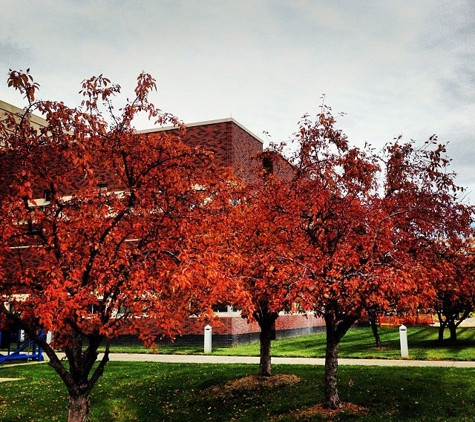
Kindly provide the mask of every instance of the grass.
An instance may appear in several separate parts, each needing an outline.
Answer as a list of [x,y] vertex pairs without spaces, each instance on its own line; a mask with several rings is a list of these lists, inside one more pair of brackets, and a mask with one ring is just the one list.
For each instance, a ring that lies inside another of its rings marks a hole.
[[[475,328],[465,327],[458,329],[458,341],[454,344],[446,342],[441,345],[437,342],[438,334],[438,327],[408,327],[408,334],[409,354],[411,359],[432,360],[475,360]],[[393,359],[400,358],[399,329],[396,327],[379,329],[383,347],[376,348],[371,330],[367,328],[359,328],[351,329],[342,339],[340,347],[340,358],[370,358]],[[272,355],[282,357],[325,357],[325,333],[319,333],[306,336],[274,340],[272,344]],[[249,344],[230,347],[213,347],[213,354],[220,355],[243,356],[259,356],[259,342]],[[157,353],[176,354],[203,354],[203,347],[193,346],[186,346],[159,346]],[[137,353],[152,353],[141,346],[123,346],[117,345],[112,348],[112,352]]]
[[[208,365],[110,362],[103,377],[93,392],[91,417],[93,421],[217,421],[272,421],[281,422],[330,420],[317,414],[302,414],[301,411],[321,402],[323,397],[323,367],[273,365],[274,373],[298,375],[300,382],[270,389],[265,387],[242,389],[219,395],[213,393],[212,386],[223,386],[228,382],[257,372],[257,367],[250,365]],[[332,420],[342,421],[472,421],[475,410],[475,369],[437,368],[414,368],[341,366],[338,370],[341,400],[369,408],[367,413],[356,415],[341,413]],[[33,365],[21,366],[5,365],[0,367],[0,377],[22,378],[22,380],[0,383],[0,418],[1,422],[18,421],[66,421],[66,391],[58,377],[48,365]],[[475,328],[459,328],[458,343],[438,345],[436,327],[408,327],[408,334],[410,358],[418,359],[475,360]],[[383,328],[380,332],[383,346],[376,349],[370,328],[351,329],[341,342],[340,357],[393,359],[400,357],[398,328]],[[272,356],[324,357],[325,335],[321,333],[302,337],[276,340],[272,342]],[[259,355],[259,343],[227,348],[213,348],[213,355]],[[158,353],[203,353],[202,347],[161,346]],[[137,346],[114,346],[113,351],[151,353],[147,349]]]
[[[315,414],[304,417],[301,412],[322,401],[323,367],[276,365],[273,372],[280,374],[296,374],[301,380],[297,383],[273,387],[248,388],[244,386],[237,390],[227,390],[225,395],[215,393],[212,387],[222,387],[228,382],[256,372],[255,365],[214,365],[110,362],[105,373],[93,392],[91,417],[92,421],[111,422],[128,422],[135,421],[148,422],[161,421],[176,422],[203,421],[266,422],[324,421],[329,419]],[[475,410],[475,369],[374,367],[341,366],[339,372],[340,396],[342,400],[366,407],[368,412],[357,415],[341,413],[332,420],[345,421],[472,421]],[[42,365],[6,366],[0,368],[0,377],[17,377],[23,380],[0,383],[0,420],[4,422],[23,421],[66,421],[66,392],[59,379],[48,365]]]

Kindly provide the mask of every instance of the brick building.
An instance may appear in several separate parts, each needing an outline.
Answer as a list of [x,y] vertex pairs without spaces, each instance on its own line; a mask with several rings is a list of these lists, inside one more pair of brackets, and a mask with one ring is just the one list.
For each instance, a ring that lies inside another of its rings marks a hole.
[[[263,141],[235,120],[231,118],[187,124],[185,132],[175,128],[166,128],[152,129],[140,131],[144,136],[159,132],[166,132],[181,139],[184,143],[193,146],[200,146],[212,152],[216,164],[223,167],[231,167],[236,174],[251,181],[263,169],[283,178],[289,178],[291,174],[291,167],[282,157],[274,153],[263,153]],[[228,307],[217,312],[218,318],[212,323],[214,332],[213,340],[214,344],[223,344],[230,345],[258,339],[260,329],[256,323],[249,324],[241,317],[240,313]],[[281,315],[277,320],[275,327],[275,338],[302,334],[306,334],[321,330],[323,326],[323,321],[314,317],[312,313],[307,315]],[[176,342],[202,342],[203,336],[203,323],[197,319],[191,318],[183,324],[183,337]],[[21,114],[21,109],[0,101],[0,118],[7,113]],[[31,115],[30,120],[32,124],[38,126],[46,126],[47,122],[39,117]],[[14,163],[3,163],[10,165]]]
[[[11,115],[18,116],[23,114],[23,110],[15,106],[0,100],[0,119],[8,114]],[[47,124],[46,120],[38,116],[34,115],[30,115],[30,124],[36,128],[45,127]]]
[[170,134],[175,134],[186,144],[194,146],[200,146],[214,154],[214,160],[217,165],[224,167],[232,167],[236,173],[244,177],[250,177],[251,174],[255,174],[260,165],[255,156],[263,151],[263,142],[234,119],[230,118],[224,119],[187,124],[185,133],[173,128],[166,128],[154,129],[139,131],[144,134],[167,131]]
[[291,170],[290,164],[277,154],[267,152],[263,156],[263,141],[233,118],[222,119],[186,124],[185,134],[175,128],[164,128],[144,130],[138,132],[145,134],[160,132],[165,132],[173,134],[178,137],[186,144],[192,146],[200,146],[214,154],[214,160],[217,165],[224,167],[231,167],[236,174],[247,179],[253,179],[263,168],[282,178],[290,178]]
[[[193,146],[200,146],[213,152],[216,164],[223,167],[231,167],[236,174],[246,179],[251,180],[263,169],[283,179],[289,179],[292,174],[291,165],[277,153],[263,151],[263,141],[234,119],[227,118],[223,119],[187,124],[185,133],[181,133],[178,129],[166,128],[143,130],[143,134],[165,131],[169,133],[174,133],[186,144]],[[213,343],[218,344],[229,345],[258,340],[260,329],[257,323],[249,323],[241,317],[240,313],[229,307],[220,309],[217,313],[218,319],[213,324]],[[320,318],[316,318],[313,313],[304,314],[280,315],[275,324],[275,338],[280,338],[308,334],[322,330],[325,322]],[[182,338],[176,339],[176,343],[203,343],[203,325],[201,321],[191,318],[184,325]]]

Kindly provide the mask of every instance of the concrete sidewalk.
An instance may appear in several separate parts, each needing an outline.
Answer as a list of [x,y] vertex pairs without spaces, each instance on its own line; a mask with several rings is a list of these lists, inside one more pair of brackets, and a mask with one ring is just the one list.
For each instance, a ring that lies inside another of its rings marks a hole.
[[[255,356],[232,356],[208,355],[180,355],[129,353],[111,353],[109,356],[110,361],[121,362],[151,362],[174,363],[221,364],[244,364],[259,365],[259,357]],[[340,365],[367,366],[384,366],[388,367],[392,366],[407,367],[443,367],[466,368],[475,368],[475,361],[422,360],[400,359],[362,359],[340,358],[338,361]],[[272,357],[272,364],[292,365],[325,365],[324,358],[280,357]],[[58,353],[59,359],[65,359],[64,353]],[[30,362],[27,364],[40,364],[43,362]],[[13,365],[24,365],[26,363],[17,363]],[[104,354],[100,354],[98,359],[102,358]],[[46,363],[48,358],[44,355]],[[10,367],[11,365],[6,365],[2,367]]]
[[[158,362],[171,363],[191,363],[214,364],[259,364],[259,357],[231,356],[205,355],[174,355],[152,354],[140,354],[110,353],[110,361]],[[475,368],[475,361],[427,361],[404,359],[391,360],[383,359],[353,359],[339,358],[339,365],[382,366],[423,367],[446,367],[469,368]],[[324,358],[304,358],[272,357],[272,364],[287,364],[310,365],[324,365]],[[100,354],[99,358],[103,357]]]
[[[175,355],[153,354],[140,354],[110,353],[110,361],[123,362],[152,362],[175,363],[222,364],[246,364],[259,365],[259,357],[231,356],[203,355]],[[355,359],[339,358],[339,365],[370,366],[403,367],[442,367],[465,368],[475,368],[475,361],[427,361],[404,359],[397,360],[377,359]],[[272,364],[277,365],[281,364],[288,365],[324,365],[324,358],[292,358],[272,357]],[[0,378],[0,383],[11,381],[18,381],[22,378]],[[30,362],[16,365],[23,365],[40,364],[43,362]],[[59,358],[65,358],[64,354],[60,354]],[[11,365],[6,365],[2,367],[9,367]],[[102,358],[102,353],[98,358]]]
[[[233,356],[203,355],[181,355],[112,353],[109,355],[110,361],[123,362],[151,362],[174,363],[223,364],[246,364],[259,365],[259,357]],[[339,358],[339,365],[402,367],[442,367],[465,368],[475,368],[475,361],[427,361],[404,359],[397,360],[377,359],[355,359]],[[300,358],[272,357],[272,365],[324,365],[324,358]],[[22,378],[0,378],[0,383],[11,381],[18,381]],[[40,364],[43,362],[30,362],[26,363],[17,363],[13,365],[23,365]],[[65,359],[65,354],[58,354],[59,359]],[[12,365],[3,365],[4,369]],[[104,355],[100,354],[99,359]],[[3,366],[0,365],[0,372]]]

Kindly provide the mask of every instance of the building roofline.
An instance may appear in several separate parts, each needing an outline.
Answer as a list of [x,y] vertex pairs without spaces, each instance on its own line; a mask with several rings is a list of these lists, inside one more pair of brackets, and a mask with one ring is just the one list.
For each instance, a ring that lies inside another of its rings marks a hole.
[[[187,123],[183,126],[188,127],[193,127],[209,125],[229,122],[233,123],[239,127],[257,140],[262,144],[265,142],[258,136],[248,129],[243,125],[232,117],[227,117],[229,118],[224,118],[211,120]],[[0,116],[2,111],[6,113],[22,114],[25,111],[18,107],[1,100],[0,101]],[[167,131],[172,130],[178,128],[175,126],[165,126],[161,127],[139,130],[136,132],[141,133],[150,133],[162,131]],[[40,126],[47,126],[47,121],[41,117],[31,113],[31,122]]]
[[[25,110],[4,101],[0,99],[0,115],[9,113],[14,114],[20,116],[24,114]],[[31,113],[30,116],[30,122],[39,126],[47,127],[48,123],[45,119],[35,114]]]
[[[202,126],[223,123],[233,123],[239,127],[257,140],[262,144],[264,144],[264,141],[232,117],[217,119],[212,120],[204,121],[189,123],[184,124],[185,128],[192,127]],[[148,129],[140,130],[136,131],[143,134],[179,129],[175,126],[166,126],[162,127]]]

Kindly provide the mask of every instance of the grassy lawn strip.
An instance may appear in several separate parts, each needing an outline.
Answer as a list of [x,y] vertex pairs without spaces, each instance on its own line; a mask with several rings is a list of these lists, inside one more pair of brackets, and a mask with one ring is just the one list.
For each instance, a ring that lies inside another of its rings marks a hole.
[[[408,327],[409,354],[411,359],[431,360],[475,360],[475,327],[458,328],[458,341],[455,345],[445,341],[444,345],[437,344],[438,329],[434,327]],[[380,330],[381,339],[383,344],[381,348],[376,348],[371,330],[367,328],[359,328],[351,329],[343,339],[340,348],[340,357],[353,358],[370,358],[395,359],[400,358],[399,329],[395,328],[384,328]],[[325,333],[321,333],[286,339],[279,339],[272,342],[272,355],[282,357],[325,357]],[[213,347],[213,354],[239,356],[259,356],[259,344],[256,342],[251,344],[229,347]],[[203,354],[203,347],[197,346],[161,345],[156,352],[167,354]],[[139,345],[114,345],[111,352],[138,353],[149,353],[153,352]]]
[[[258,369],[253,365],[214,365],[110,362],[92,397],[92,420],[104,422],[157,421],[259,421],[323,421],[329,419],[307,410],[322,400],[323,367],[275,365],[275,373],[292,375],[293,382],[274,385],[249,384],[241,382],[230,388],[230,382],[255,373]],[[475,369],[370,367],[345,366],[340,368],[340,393],[342,400],[364,407],[366,411],[357,415],[342,413],[334,420],[383,421],[471,421],[475,412]],[[43,365],[0,367],[1,377],[24,378],[20,381],[0,383],[0,420],[4,422],[17,421],[66,421],[66,391],[50,367]]]

